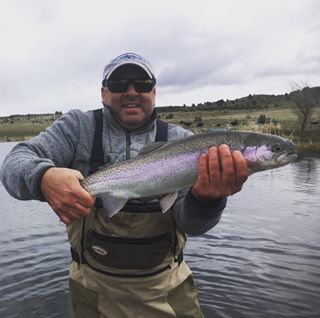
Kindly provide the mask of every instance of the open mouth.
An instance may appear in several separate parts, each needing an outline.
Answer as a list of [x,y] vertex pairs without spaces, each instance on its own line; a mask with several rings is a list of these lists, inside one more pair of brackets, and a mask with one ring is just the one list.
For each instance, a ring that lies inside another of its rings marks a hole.
[[126,108],[138,108],[141,106],[138,104],[124,104],[123,107]]

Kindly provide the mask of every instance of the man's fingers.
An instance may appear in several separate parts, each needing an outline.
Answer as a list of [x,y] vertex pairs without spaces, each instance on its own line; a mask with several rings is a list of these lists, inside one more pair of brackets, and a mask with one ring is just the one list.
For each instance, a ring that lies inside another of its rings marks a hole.
[[235,171],[235,177],[236,175],[235,183],[236,187],[240,187],[241,190],[243,184],[248,178],[248,169],[247,164],[245,159],[240,151],[234,151],[232,154],[234,163]]
[[218,148],[216,147],[212,147],[208,149],[209,157],[209,169],[210,183],[213,185],[219,184],[217,183],[220,182],[221,174],[221,168],[219,159],[219,155]]
[[80,217],[82,216],[86,216],[90,214],[92,206],[87,206],[89,207],[83,205],[78,202],[74,202],[70,207],[68,210],[77,215]]
[[59,217],[65,224],[69,224],[74,221],[81,219],[82,216],[86,216],[90,214],[91,213],[91,209],[82,207],[80,204],[76,203],[72,204],[74,205],[67,205],[63,207],[58,210],[54,210]]
[[77,202],[82,206],[87,208],[91,208],[94,205],[96,198],[88,192],[79,184],[79,186],[76,186],[73,190],[73,194],[75,202]]
[[195,197],[201,200],[206,201],[213,199],[215,199],[234,194],[241,190],[243,183],[248,179],[248,171],[246,161],[240,151],[236,151],[232,152],[227,144],[223,144],[218,147],[211,147],[208,151],[208,155],[202,154],[199,160],[199,174],[197,180],[192,188],[192,192]]
[[75,171],[75,175],[78,179],[78,180],[82,181],[84,178],[84,177],[81,173],[80,171],[76,170]]
[[69,224],[73,221],[79,219],[83,216],[89,215],[91,211],[91,207],[94,205],[95,197],[93,196],[82,187],[80,181],[85,177],[78,171],[73,169],[52,167],[45,172],[41,182],[41,189],[44,197],[55,212],[65,224]]
[[62,222],[67,225],[71,224],[74,220],[75,219],[72,219],[64,215],[60,215],[58,214],[59,217]]
[[227,145],[224,144],[219,147],[219,154],[221,165],[222,171],[221,182],[222,180],[222,185],[229,188],[232,188],[235,183],[235,171],[232,153]]
[[201,154],[200,158],[199,159],[199,166],[198,181],[199,183],[204,185],[209,183],[208,168],[207,157],[209,157],[205,154]]

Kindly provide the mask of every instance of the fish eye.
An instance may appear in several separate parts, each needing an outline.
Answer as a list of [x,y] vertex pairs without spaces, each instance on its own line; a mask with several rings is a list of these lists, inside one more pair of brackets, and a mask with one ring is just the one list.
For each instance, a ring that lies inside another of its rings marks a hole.
[[280,144],[276,144],[272,146],[272,151],[275,152],[279,152],[283,149],[282,148]]

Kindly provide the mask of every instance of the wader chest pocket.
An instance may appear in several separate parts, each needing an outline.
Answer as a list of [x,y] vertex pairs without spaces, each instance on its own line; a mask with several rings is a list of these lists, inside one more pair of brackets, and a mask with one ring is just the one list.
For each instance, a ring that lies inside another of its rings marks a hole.
[[86,249],[94,260],[105,266],[121,269],[150,269],[155,267],[161,263],[172,249],[172,243],[170,239],[170,235],[168,233],[148,238],[133,238],[106,236],[93,231],[89,231],[86,240]]

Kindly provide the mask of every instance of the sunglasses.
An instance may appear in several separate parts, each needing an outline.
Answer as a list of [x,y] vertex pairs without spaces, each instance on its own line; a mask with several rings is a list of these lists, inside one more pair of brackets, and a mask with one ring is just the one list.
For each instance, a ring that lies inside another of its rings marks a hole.
[[106,79],[102,82],[103,86],[108,88],[110,92],[115,93],[123,93],[127,91],[131,83],[134,87],[136,92],[139,93],[147,93],[151,92],[151,91],[155,85],[155,84],[154,80],[150,79],[141,80],[137,79],[133,80],[124,79],[116,80],[106,80]]

